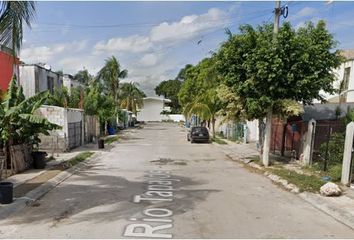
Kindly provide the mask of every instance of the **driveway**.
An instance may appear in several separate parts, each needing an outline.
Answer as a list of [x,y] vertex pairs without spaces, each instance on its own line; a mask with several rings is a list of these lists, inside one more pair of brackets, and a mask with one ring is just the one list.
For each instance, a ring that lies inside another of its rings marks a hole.
[[272,184],[269,179],[245,169],[239,164],[228,159],[214,144],[192,144],[186,141],[186,131],[175,124],[167,123],[149,123],[142,129],[129,130],[115,147],[89,162],[90,166],[69,178],[31,206],[7,219],[0,222],[0,238],[7,238],[178,238],[354,238],[354,230],[340,223],[302,200],[294,194],[285,191]]

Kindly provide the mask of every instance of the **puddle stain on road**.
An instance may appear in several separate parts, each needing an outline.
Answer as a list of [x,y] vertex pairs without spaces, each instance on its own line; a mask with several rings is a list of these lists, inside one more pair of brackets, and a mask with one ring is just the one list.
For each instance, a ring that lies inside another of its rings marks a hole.
[[173,211],[167,208],[152,206],[156,203],[173,202],[174,198],[174,192],[178,190],[173,187],[173,183],[180,182],[180,179],[172,178],[169,171],[153,170],[149,172],[147,178],[148,184],[147,191],[140,195],[135,195],[133,199],[133,203],[149,202],[153,205],[145,209],[142,211],[143,218],[137,218],[133,217],[128,220],[135,222],[126,226],[123,235],[125,237],[154,238],[171,238],[173,237],[171,233],[166,233],[166,230],[173,228]]

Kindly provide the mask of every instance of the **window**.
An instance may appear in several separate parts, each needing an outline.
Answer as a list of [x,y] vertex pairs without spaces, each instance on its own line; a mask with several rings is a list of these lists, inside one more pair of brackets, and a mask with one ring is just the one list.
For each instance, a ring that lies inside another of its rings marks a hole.
[[54,79],[53,77],[49,77],[48,75],[47,80],[47,84],[48,90],[51,91],[49,92],[53,94],[54,90]]

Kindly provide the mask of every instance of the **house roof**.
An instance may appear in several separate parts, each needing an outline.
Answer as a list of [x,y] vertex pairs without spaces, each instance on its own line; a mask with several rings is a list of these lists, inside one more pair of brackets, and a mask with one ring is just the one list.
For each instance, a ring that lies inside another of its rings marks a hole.
[[350,109],[354,109],[354,103],[341,103],[339,106],[339,103],[327,103],[325,104],[318,104],[308,105],[304,106],[304,112],[301,116],[302,120],[307,121],[312,120],[310,119],[319,120],[333,120],[337,118],[338,117],[336,114],[337,110],[340,105],[341,112],[339,117],[341,117],[345,116],[348,110],[348,106]]
[[354,49],[348,49],[346,50],[340,50],[340,52],[341,56],[342,56],[347,60],[353,60],[354,58]]
[[172,102],[171,101],[170,99],[155,97],[146,97],[142,99],[145,100],[151,100],[162,101],[168,103]]

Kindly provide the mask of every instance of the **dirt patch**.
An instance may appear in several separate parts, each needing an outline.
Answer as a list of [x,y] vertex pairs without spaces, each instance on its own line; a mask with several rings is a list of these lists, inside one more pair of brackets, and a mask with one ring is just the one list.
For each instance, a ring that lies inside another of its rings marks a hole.
[[54,177],[64,170],[64,168],[63,166],[59,166],[45,172],[34,178],[14,188],[14,197],[17,198],[25,196],[26,194],[36,188]]
[[14,188],[14,198],[19,198],[24,196],[29,192],[33,190],[49,180],[53,178],[63,171],[85,160],[94,154],[92,153],[94,152],[83,152],[72,158],[67,161],[63,162],[52,168],[47,170],[43,173]]

